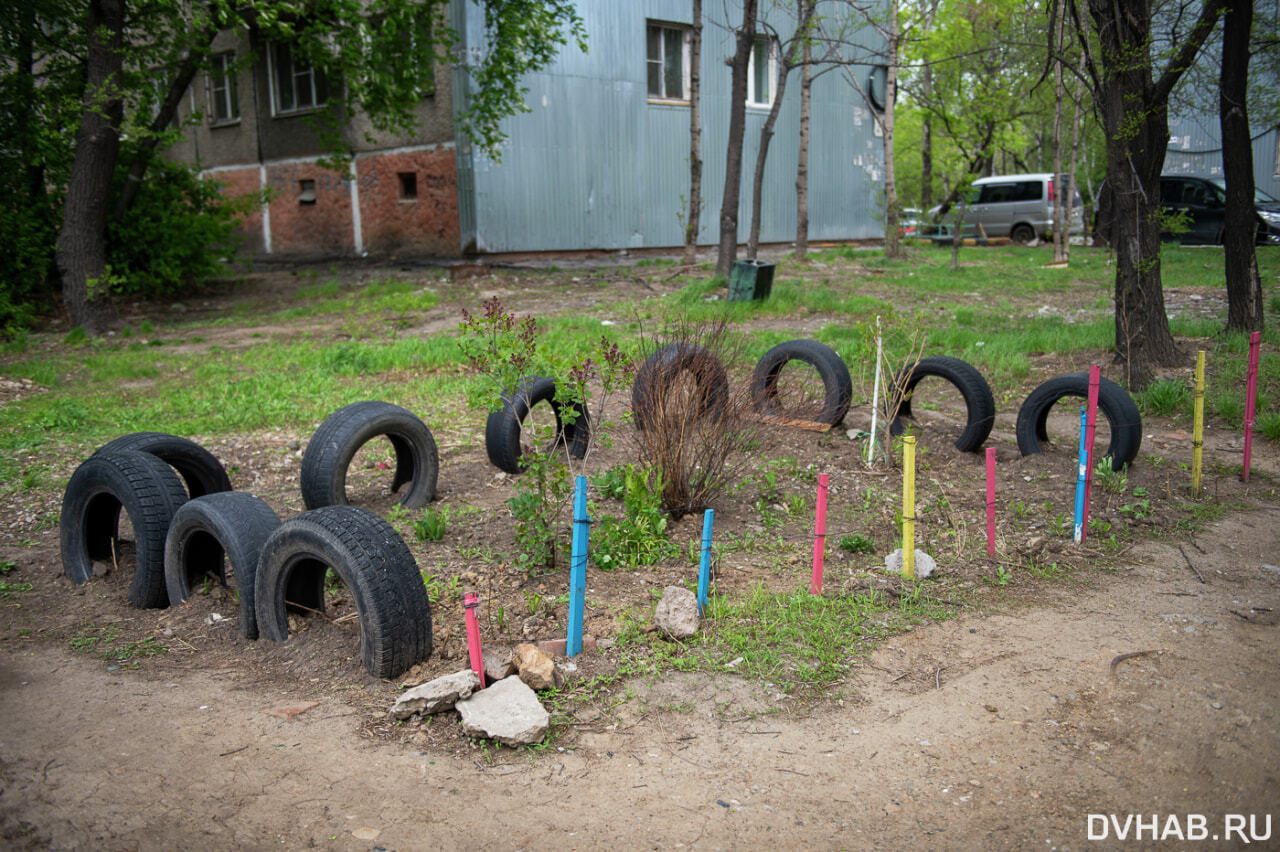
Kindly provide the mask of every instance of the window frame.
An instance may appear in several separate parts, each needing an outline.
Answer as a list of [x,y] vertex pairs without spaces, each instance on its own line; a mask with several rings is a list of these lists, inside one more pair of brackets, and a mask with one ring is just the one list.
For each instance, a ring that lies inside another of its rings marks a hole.
[[[236,52],[233,50],[217,53],[210,57],[211,66],[206,76],[208,97],[209,116],[208,123],[214,126],[223,126],[239,123],[241,119],[238,86],[238,75],[235,70]],[[219,115],[219,106],[225,107],[227,112],[225,116]]]
[[[686,24],[650,19],[646,19],[645,36],[645,62],[646,92],[647,100],[652,103],[686,105],[690,103],[689,94],[691,83],[691,53],[692,27]],[[665,69],[667,59],[665,31],[679,32],[681,41],[680,64],[681,91],[678,97],[667,93]],[[656,58],[650,55],[649,47],[651,34],[655,28],[663,32],[663,37],[658,40],[663,52],[661,56]],[[650,88],[649,71],[655,63],[659,70],[658,79],[662,86],[662,93],[655,94]]]
[[[747,77],[747,93],[746,104],[747,108],[764,109],[771,109],[776,90],[778,52],[776,40],[769,36],[757,36],[754,40],[748,62]],[[767,44],[768,56],[768,69],[766,78],[769,88],[767,98],[762,101],[758,99],[756,88],[756,57],[762,43]]]
[[[300,68],[293,50],[289,44],[280,42],[271,42],[268,51],[268,76],[272,115],[276,117],[282,117],[303,114],[323,109],[328,105],[329,83],[323,72],[310,64]],[[291,89],[290,94],[292,105],[286,108],[282,106],[283,97],[280,88],[282,66],[280,53],[284,51],[288,61],[288,77]],[[310,103],[298,105],[298,92],[297,81],[305,77],[310,88]]]

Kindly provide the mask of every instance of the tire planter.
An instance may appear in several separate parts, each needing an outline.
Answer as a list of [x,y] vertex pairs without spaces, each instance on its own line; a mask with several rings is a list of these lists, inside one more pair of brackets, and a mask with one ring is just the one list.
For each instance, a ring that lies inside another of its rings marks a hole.
[[360,656],[365,670],[377,678],[391,678],[429,657],[432,647],[430,602],[415,562],[403,540],[387,522],[369,510],[352,506],[329,506],[295,516],[281,524],[264,543],[255,580],[255,608],[260,636],[275,641],[286,641],[289,631],[287,613],[293,603],[310,610],[324,611],[325,575],[332,569],[349,588],[359,614]]
[[95,453],[104,453],[122,450],[136,450],[154,455],[175,469],[185,482],[190,497],[233,490],[228,475],[224,467],[213,454],[200,445],[188,439],[166,433],[140,432],[121,436],[100,447]]
[[114,561],[121,509],[127,512],[134,534],[136,551],[133,577],[127,595],[128,603],[137,608],[163,608],[169,604],[164,573],[165,540],[173,516],[188,498],[180,479],[168,465],[153,455],[135,450],[96,453],[80,465],[72,475],[64,492],[60,520],[61,557],[65,576],[78,586],[93,577],[93,561]]
[[273,510],[261,499],[245,492],[225,492],[207,495],[188,501],[174,514],[165,543],[164,576],[170,605],[176,605],[185,601],[192,595],[192,587],[202,578],[210,576],[227,586],[226,564],[230,563],[239,599],[240,634],[249,641],[258,638],[255,605],[255,577],[261,549],[269,536],[281,523]]
[[966,426],[954,444],[957,449],[967,452],[975,452],[981,448],[994,425],[995,403],[989,384],[976,368],[961,359],[945,356],[932,356],[921,359],[913,365],[907,367],[895,377],[892,387],[901,389],[896,400],[896,414],[890,425],[890,434],[901,435],[905,429],[903,420],[912,416],[911,402],[915,387],[921,379],[931,376],[945,379],[959,390],[966,406]]
[[432,433],[421,420],[404,408],[381,401],[362,401],[345,406],[328,417],[319,427],[304,451],[300,475],[300,483],[304,504],[308,509],[347,504],[346,487],[347,470],[357,450],[374,437],[385,434],[395,450],[396,466],[391,488],[393,494],[406,484],[411,485],[399,503],[406,508],[419,508],[430,502],[435,496],[438,474],[438,452]]
[[757,411],[775,415],[782,414],[777,404],[778,380],[781,371],[790,361],[797,360],[808,364],[816,369],[823,383],[824,395],[821,411],[813,420],[835,426],[842,421],[849,407],[852,396],[852,380],[846,364],[834,350],[818,341],[798,339],[779,344],[766,352],[754,369],[751,382],[752,400]]
[[[1041,443],[1049,441],[1046,427],[1049,411],[1057,401],[1069,396],[1088,399],[1088,372],[1079,372],[1056,377],[1048,380],[1033,390],[1022,404],[1017,417],[1016,434],[1019,450],[1023,456],[1042,452]],[[1106,451],[1094,458],[1109,457],[1114,470],[1119,470],[1134,460],[1140,448],[1142,435],[1141,416],[1136,404],[1127,391],[1109,379],[1101,378],[1099,384],[1098,407],[1110,426],[1110,442]]]
[[677,343],[662,347],[647,358],[637,371],[632,391],[632,409],[636,427],[643,430],[657,424],[664,393],[683,372],[690,372],[696,384],[697,401],[694,417],[722,418],[728,405],[728,383],[726,371],[720,361],[707,349],[693,344]]
[[[486,421],[485,440],[486,450],[491,463],[503,471],[514,474],[522,473],[524,467],[520,460],[522,425],[535,404],[547,402],[554,414],[556,430],[553,447],[563,441],[571,458],[580,459],[586,455],[590,436],[589,414],[584,403],[575,401],[566,406],[556,401],[556,382],[548,377],[526,377],[520,381],[514,393],[503,395],[501,410],[490,413]],[[565,423],[561,414],[567,406],[575,414],[573,423]]]

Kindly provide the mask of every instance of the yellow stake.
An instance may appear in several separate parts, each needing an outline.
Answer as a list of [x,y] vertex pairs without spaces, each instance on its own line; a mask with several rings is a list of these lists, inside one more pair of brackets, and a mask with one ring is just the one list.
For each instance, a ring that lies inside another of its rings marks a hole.
[[1195,378],[1193,433],[1192,492],[1195,497],[1201,496],[1202,490],[1202,460],[1205,376],[1205,360],[1206,354],[1204,350],[1199,350],[1197,354]]
[[914,558],[915,546],[915,446],[916,440],[914,436],[906,436],[903,440],[904,445],[903,476],[903,507],[902,532],[903,576],[907,579],[915,579],[915,562]]

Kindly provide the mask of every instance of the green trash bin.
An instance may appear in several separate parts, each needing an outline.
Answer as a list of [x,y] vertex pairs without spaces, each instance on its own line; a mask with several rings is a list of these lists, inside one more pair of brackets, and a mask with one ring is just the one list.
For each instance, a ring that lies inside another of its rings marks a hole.
[[767,299],[771,292],[775,264],[754,259],[744,259],[735,261],[731,270],[728,295],[728,301],[734,302]]

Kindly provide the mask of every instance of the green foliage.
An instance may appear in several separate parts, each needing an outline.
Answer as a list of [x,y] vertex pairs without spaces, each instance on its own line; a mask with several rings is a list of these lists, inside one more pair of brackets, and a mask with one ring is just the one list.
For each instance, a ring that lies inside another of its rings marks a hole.
[[447,532],[447,521],[445,512],[429,507],[424,510],[423,517],[414,523],[413,527],[415,535],[419,541],[440,541]]
[[676,545],[666,539],[667,519],[662,511],[663,479],[660,472],[644,470],[628,463],[621,471],[623,516],[602,515],[597,507],[591,506],[591,514],[597,521],[591,535],[591,556],[595,565],[602,570],[654,564],[679,553]]
[[1112,460],[1109,456],[1104,456],[1095,464],[1094,479],[1101,489],[1114,494],[1124,494],[1128,484],[1128,478],[1125,470],[1114,470]]
[[1138,401],[1146,415],[1177,417],[1189,413],[1192,401],[1192,394],[1185,382],[1174,379],[1161,378],[1150,383],[1139,395]]
[[846,552],[867,554],[874,553],[874,541],[868,536],[858,533],[853,533],[841,537],[839,541],[839,547]]

